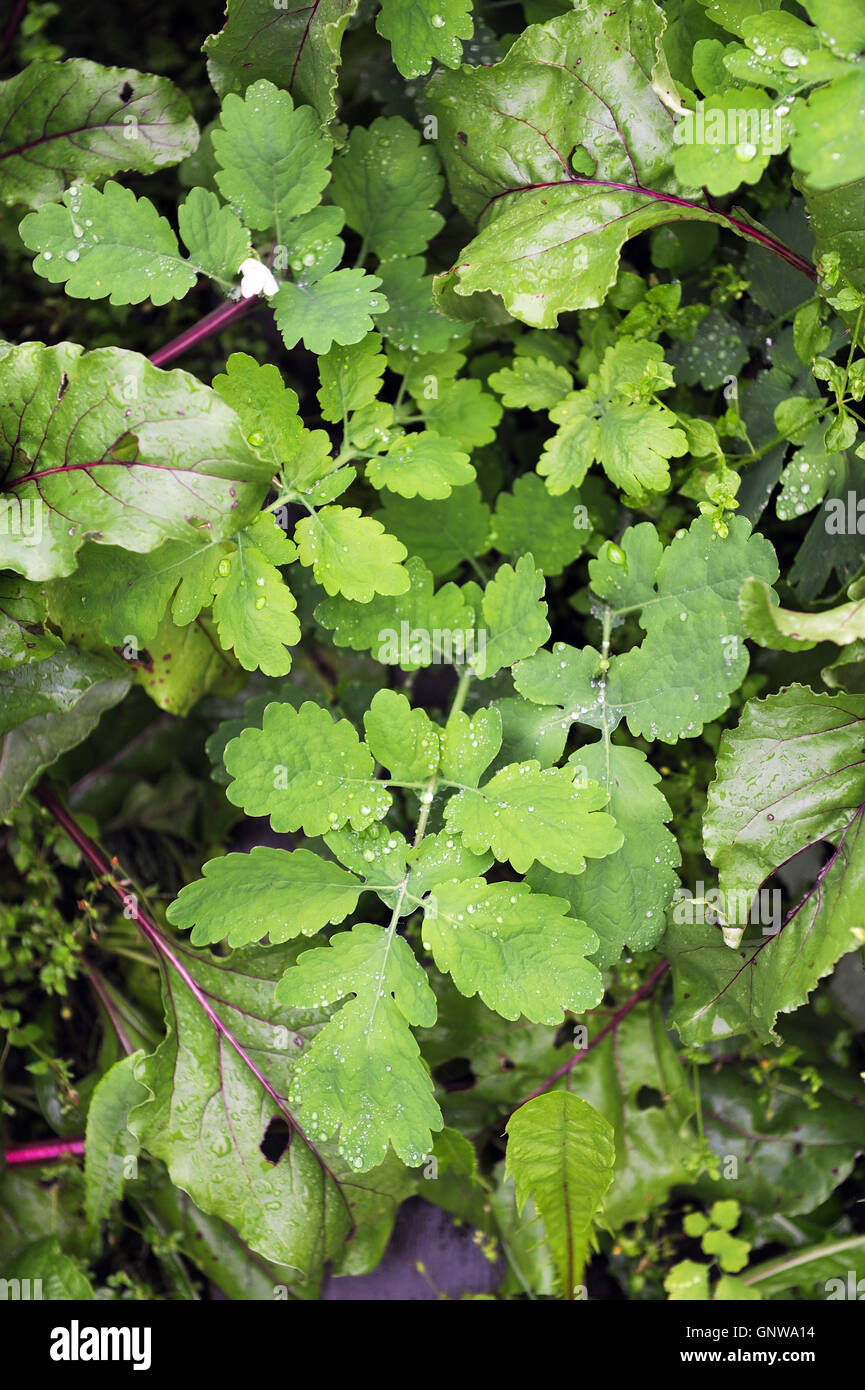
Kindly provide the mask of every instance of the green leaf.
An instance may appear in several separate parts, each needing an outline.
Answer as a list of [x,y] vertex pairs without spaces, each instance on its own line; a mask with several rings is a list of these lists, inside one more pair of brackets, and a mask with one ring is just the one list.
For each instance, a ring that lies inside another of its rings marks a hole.
[[667,939],[674,968],[677,1001],[671,1018],[684,1040],[697,1042],[752,1031],[765,1043],[776,1041],[775,1019],[802,1006],[819,980],[831,971],[839,957],[861,944],[861,898],[865,856],[859,843],[865,792],[860,727],[865,714],[863,698],[849,695],[842,702],[795,685],[763,701],[748,702],[737,729],[724,734],[704,822],[705,850],[718,870],[724,920],[741,936],[753,912],[756,893],[776,869],[809,845],[827,841],[834,849],[812,886],[783,921],[760,895],[758,921],[735,949],[719,943],[717,927],[680,922],[670,928]]
[[865,75],[857,69],[812,92],[807,102],[796,103],[790,117],[793,127],[790,151],[791,162],[807,181],[808,186],[819,191],[830,190],[854,183],[865,176],[865,159],[862,148],[859,112],[865,103]]
[[463,49],[462,41],[472,37],[474,31],[471,0],[383,0],[376,22],[378,32],[390,41],[393,60],[402,76],[411,79],[426,73],[434,59],[449,68],[456,68],[462,59]]
[[670,220],[717,220],[717,214],[682,200],[672,167],[674,111],[681,103],[658,47],[665,20],[653,0],[635,0],[599,15],[587,7],[529,28],[511,46],[502,62],[436,74],[429,85],[429,102],[439,122],[439,146],[454,201],[471,223],[480,219],[481,231],[458,256],[453,285],[459,297],[493,290],[514,316],[537,327],[554,327],[561,311],[599,305],[616,276],[621,248],[629,237]]
[[298,552],[268,514],[262,514],[250,527],[238,534],[236,554],[221,560],[214,590],[213,615],[223,648],[232,649],[240,664],[247,670],[261,669],[268,676],[284,676],[291,668],[291,656],[287,649],[300,641],[301,631],[295,612],[296,602],[275,565],[289,563]]
[[356,651],[370,651],[378,662],[399,666],[410,672],[442,660],[462,660],[474,650],[473,609],[469,607],[457,585],[448,582],[434,593],[434,578],[419,559],[411,556],[404,565],[411,585],[403,594],[392,596],[374,596],[370,601],[360,603],[338,596],[324,600],[315,610],[315,620],[333,631],[333,641],[337,647],[349,647]]
[[584,525],[579,505],[566,505],[553,496],[537,475],[529,473],[515,479],[511,492],[500,492],[496,504],[491,541],[496,550],[516,557],[530,552],[539,568],[547,575],[557,575],[580,555],[592,531],[587,519]]
[[469,483],[449,498],[426,503],[422,508],[410,500],[386,494],[382,498],[382,510],[376,514],[383,526],[403,543],[410,555],[419,557],[436,577],[446,574],[464,560],[470,560],[486,551],[489,545],[490,511],[475,483]]
[[101,192],[90,186],[72,186],[61,199],[25,216],[18,229],[26,247],[39,253],[34,262],[36,272],[52,283],[65,283],[67,295],[77,299],[107,299],[114,305],[136,304],[148,299],[157,307],[184,296],[195,284],[199,274],[208,275],[229,290],[241,263],[250,253],[249,235],[230,208],[222,207],[215,195],[204,189],[194,189],[179,210],[179,226],[190,253],[189,259],[182,258],[172,227],[147,198],[136,198],[132,191],[109,181]]
[[596,1007],[604,994],[602,976],[585,958],[596,948],[597,936],[584,923],[568,916],[568,904],[559,898],[533,893],[526,883],[489,883],[477,877],[437,885],[424,905],[423,947],[431,952],[439,969],[450,974],[462,995],[478,994],[488,1006],[509,1020],[524,1015],[533,1022],[561,1024],[563,1011]]
[[761,580],[749,578],[743,586],[740,598],[742,619],[748,635],[763,646],[777,650],[794,651],[810,650],[817,642],[832,641],[843,647],[865,636],[865,601],[861,600],[847,603],[821,612],[811,613],[791,611],[778,606],[777,594]]
[[135,667],[135,679],[147,692],[160,709],[177,716],[187,715],[205,694],[221,688],[223,692],[237,688],[236,663],[220,647],[215,627],[210,620],[201,617],[183,627],[177,625],[169,615],[165,615],[147,649],[149,663]]
[[100,179],[124,169],[147,174],[182,160],[196,149],[199,134],[186,97],[167,79],[128,69],[105,67],[81,58],[58,63],[47,59],[34,62],[0,86],[0,164],[3,201],[36,207],[59,196],[74,179]]
[[57,652],[39,663],[28,664],[0,672],[0,694],[2,701],[0,712],[0,734],[6,733],[38,715],[53,714],[64,715],[72,711],[87,691],[97,683],[123,679],[122,668],[118,662],[69,647],[61,647]]
[[483,773],[497,755],[502,745],[502,715],[495,706],[479,710],[471,717],[463,711],[452,712],[442,733],[441,772],[443,777],[467,787],[476,787]]
[[231,287],[241,263],[251,255],[250,235],[232,209],[221,204],[215,194],[205,188],[193,188],[178,210],[178,225],[181,237],[188,250],[190,261],[199,271],[227,288]]
[[426,425],[448,436],[461,447],[469,452],[493,441],[503,413],[501,406],[491,394],[484,391],[480,382],[472,379],[460,379],[442,385],[442,391],[429,397],[421,395],[418,404]]
[[544,577],[529,554],[521,557],[513,567],[508,564],[500,565],[493,579],[486,587],[483,594],[482,609],[487,628],[486,642],[471,663],[480,677],[489,678],[502,668],[510,666],[534,653],[549,636],[549,626],[546,618],[547,606],[542,597],[545,589]]
[[676,426],[676,416],[666,407],[648,399],[672,384],[672,371],[663,359],[663,350],[657,343],[639,342],[625,338],[608,348],[598,372],[590,377],[586,389],[571,394],[550,412],[550,418],[560,429],[547,443],[537,469],[554,495],[580,485],[590,464],[600,462],[611,481],[624,491],[638,496],[670,488],[669,459],[689,452],[685,433]]
[[288,484],[304,491],[333,469],[330,439],[323,430],[306,431],[299,415],[299,402],[296,392],[286,387],[278,370],[272,363],[260,364],[246,354],[234,353],[228,359],[225,373],[214,378],[213,388],[237,414],[250,445],[269,466],[271,473],[283,472]]
[[351,413],[373,403],[381,389],[386,362],[381,349],[381,339],[375,334],[370,334],[354,345],[333,346],[319,361],[320,386],[318,397],[323,419],[334,423],[343,421]]
[[440,312],[432,300],[433,277],[426,274],[424,259],[418,256],[383,262],[378,266],[385,311],[380,315],[378,327],[393,348],[420,354],[432,354],[444,352],[461,331],[460,325]]
[[748,1242],[740,1239],[723,1230],[710,1230],[704,1235],[701,1244],[705,1254],[717,1256],[721,1269],[734,1274],[743,1269],[748,1261],[750,1250]]
[[387,308],[387,300],[378,291],[382,279],[361,270],[347,268],[326,274],[319,280],[309,283],[284,282],[271,301],[276,321],[286,346],[291,349],[302,339],[307,349],[319,355],[327,352],[333,343],[344,345],[358,343],[373,327],[373,315],[383,315]]
[[64,753],[83,741],[97,725],[103,713],[118,704],[129,691],[130,680],[122,670],[97,657],[65,648],[56,657],[41,662],[38,666],[28,665],[8,674],[0,672],[0,689],[5,707],[7,702],[15,712],[0,736],[0,816],[5,818],[43,772]]
[[368,1184],[353,1178],[350,1187],[336,1184],[347,1176],[344,1164],[329,1155],[332,1178],[297,1133],[278,1163],[269,1162],[260,1148],[271,1123],[289,1113],[262,1084],[262,1076],[278,1097],[287,1095],[296,1066],[325,1021],[326,1013],[317,1006],[295,1011],[274,1000],[273,975],[294,965],[297,944],[239,951],[228,957],[200,956],[173,942],[172,949],[220,1023],[218,1031],[187,984],[174,973],[163,977],[168,1034],[155,1053],[136,1068],[136,1078],[148,1087],[152,1098],[132,1111],[129,1124],[146,1151],[166,1163],[172,1183],[189,1194],[201,1210],[227,1219],[240,1239],[264,1257],[297,1270],[301,1279],[319,1277],[325,1260],[339,1256],[353,1220],[360,1225],[393,1209],[394,1199],[406,1195],[405,1181],[394,1165],[378,1171]]
[[285,240],[282,246],[275,248],[274,269],[290,267],[296,279],[308,283],[320,279],[340,265],[345,249],[344,242],[339,235],[345,220],[341,209],[333,206],[320,206],[293,219],[285,230]]
[[590,1248],[593,1227],[612,1179],[615,1152],[613,1131],[603,1116],[583,1101],[564,1091],[554,1091],[533,1099],[513,1114],[507,1125],[508,1143],[505,1169],[515,1182],[519,1211],[531,1196],[542,1218],[566,1298],[574,1298]]
[[853,1271],[856,1284],[865,1274],[865,1236],[855,1235],[820,1243],[783,1254],[751,1268],[743,1283],[750,1297],[771,1299],[791,1289],[799,1289],[805,1298],[824,1299],[829,1292],[829,1281],[834,1278],[840,1282],[831,1286],[836,1295],[843,1289],[845,1299],[849,1285],[849,1272]]
[[[652,1210],[663,1205],[672,1188],[693,1181],[693,1162],[700,1145],[692,1121],[695,1105],[679,1055],[664,1027],[663,1017],[655,1005],[642,1004],[633,1009],[614,1032],[600,1040],[570,1073],[570,1089],[597,1109],[615,1130],[616,1165],[614,1182],[606,1203],[606,1217],[614,1230],[632,1221],[644,1220]],[[589,1043],[595,1041],[607,1015],[591,1016],[587,1023]]]
[[715,535],[710,517],[699,517],[662,552],[654,529],[647,522],[627,529],[621,539],[622,564],[609,561],[609,550],[589,564],[593,591],[611,606],[611,622],[639,608],[645,636],[642,644],[612,658],[605,674],[600,653],[588,646],[579,651],[561,644],[518,666],[514,679],[519,693],[541,704],[558,705],[565,719],[576,720],[611,733],[624,716],[632,734],[669,742],[699,732],[704,723],[722,714],[747,671],[748,657],[737,599],[744,579],[754,573],[772,583],[778,572],[772,548],[763,537],[752,534],[745,518],[731,518],[726,539]]
[[146,1089],[135,1079],[134,1070],[143,1055],[139,1052],[125,1057],[105,1072],[94,1089],[87,1115],[84,1179],[85,1195],[84,1209],[87,1221],[94,1226],[108,1216],[115,1203],[121,1198],[126,1180],[137,1175],[135,1159],[138,1151],[137,1143],[127,1127],[127,1119],[132,1108],[146,1099]]
[[342,922],[356,907],[365,884],[353,874],[305,849],[290,851],[257,845],[249,854],[232,853],[203,864],[203,878],[184,887],[167,911],[168,920],[180,928],[192,928],[191,941],[196,947],[226,940],[231,947],[245,946],[269,936],[270,943],[283,943],[301,934],[312,935],[327,925]]
[[362,516],[358,508],[326,507],[298,523],[295,533],[300,563],[312,567],[316,579],[331,596],[340,593],[348,599],[366,603],[376,594],[398,595],[407,592],[411,580],[401,561],[406,557],[405,547],[385,532],[383,525],[373,518]]
[[[677,129],[676,138],[681,141],[673,155],[674,168],[681,183],[687,187],[705,187],[712,195],[719,196],[733,192],[742,184],[755,184],[760,181],[773,155],[781,152],[780,124],[781,118],[767,93],[747,86],[712,95],[702,103],[699,116],[689,111]],[[730,126],[736,135],[730,140]]]
[[395,691],[382,689],[376,692],[369,709],[364,716],[364,725],[368,747],[377,761],[388,770],[394,780],[410,782],[425,782],[430,780],[438,770],[441,750],[441,733],[421,708],[412,709],[407,698]]
[[443,224],[442,216],[433,210],[441,195],[442,181],[434,148],[421,140],[419,133],[400,116],[380,116],[367,128],[355,126],[351,132],[345,151],[334,163],[331,197],[345,212],[347,224],[359,233],[368,249],[381,259],[420,254]]
[[296,108],[290,94],[261,79],[248,88],[244,97],[229,93],[223,101],[220,123],[212,132],[213,149],[220,168],[215,177],[222,196],[239,208],[246,224],[255,229],[272,229],[281,243],[292,219],[316,207],[330,178],[331,141],[323,133],[315,110],[304,105]]
[[288,89],[296,99],[315,107],[322,121],[329,122],[335,114],[335,93],[343,32],[357,8],[357,0],[318,0],[312,12],[307,4],[289,2],[276,9],[271,0],[228,0],[226,22],[222,30],[205,41],[204,50],[208,56],[208,74],[218,94],[245,91],[250,84],[264,78]]
[[432,1082],[408,1025],[432,1026],[436,1016],[435,997],[407,942],[378,926],[364,923],[334,937],[328,947],[302,953],[295,967],[284,974],[277,987],[277,1002],[295,1007],[314,1007],[352,997],[302,1056],[293,1074],[289,1099],[313,1123],[317,1139],[325,1139],[339,1129],[339,1147],[350,1168],[363,1173],[386,1159],[389,1144],[406,1165],[417,1166],[431,1149],[433,1131],[442,1128],[442,1120],[433,1096]]
[[183,627],[210,603],[218,566],[225,552],[221,545],[202,543],[191,537],[189,541],[166,541],[154,551],[141,555],[115,547],[100,546],[87,542],[78,553],[78,565],[72,575],[46,586],[52,620],[68,633],[95,633],[106,644],[122,648],[131,642],[140,650],[155,638],[173,595],[172,615]]
[[0,575],[0,670],[10,669],[30,661],[40,661],[57,649],[60,640],[42,627],[48,615],[45,594],[42,589],[13,574]]
[[138,354],[111,347],[87,353],[72,343],[49,348],[33,342],[9,351],[0,361],[0,422],[10,447],[5,452],[0,514],[17,514],[25,504],[34,508],[40,520],[39,537],[21,540],[9,525],[0,525],[0,563],[37,580],[69,574],[85,537],[141,553],[153,550],[166,538],[189,539],[204,524],[211,540],[230,535],[257,511],[269,474],[244,441],[236,417],[218,396],[186,372],[157,370]]
[[392,801],[385,787],[374,779],[374,760],[350,723],[344,719],[334,722],[329,712],[307,700],[298,710],[287,704],[269,704],[261,728],[247,728],[225,748],[224,762],[233,782],[227,789],[228,799],[251,815],[269,815],[273,829],[280,832],[302,828],[307,836],[321,835],[349,822],[358,831],[383,818]]
[[492,373],[488,379],[489,385],[502,396],[503,404],[510,409],[550,410],[573,390],[573,379],[569,370],[545,357],[518,356],[514,358],[513,365]]
[[425,430],[417,433],[407,434],[393,441],[385,455],[369,460],[367,474],[374,487],[388,489],[408,498],[420,497],[431,500],[440,499],[449,496],[453,488],[471,482],[475,477],[475,470],[469,462],[468,455],[460,451],[451,440],[440,437],[434,430]]
[[681,858],[677,842],[665,824],[673,814],[657,785],[661,778],[639,750],[617,745],[606,747],[603,741],[578,750],[571,758],[582,778],[588,777],[609,791],[608,810],[625,839],[620,849],[606,857],[588,862],[584,872],[571,879],[536,866],[529,874],[532,887],[567,898],[575,915],[589,922],[601,941],[592,958],[601,970],[617,962],[626,946],[635,951],[646,951],[655,945],[665,931],[665,911],[678,884],[675,869]]
[[669,1301],[709,1301],[708,1284],[709,1266],[689,1260],[683,1260],[674,1265],[664,1279],[664,1288],[668,1291]]
[[62,1251],[56,1236],[46,1236],[25,1247],[17,1257],[3,1270],[6,1281],[25,1280],[39,1283],[41,1299],[48,1301],[94,1301],[95,1295],[90,1282],[73,1259]]
[[[842,1077],[832,1068],[822,1066],[819,1100],[816,1106],[809,1092],[803,1095],[796,1072],[784,1070],[771,1087],[758,1085],[749,1071],[702,1069],[700,1079],[702,1109],[706,1139],[722,1161],[718,1177],[702,1177],[700,1191],[707,1201],[720,1197],[735,1198],[756,1213],[772,1218],[778,1213],[778,1193],[785,1190],[784,1205],[785,1220],[812,1211],[828,1199],[836,1186],[847,1178],[855,1166],[862,1125],[859,1081]],[[795,1172],[795,1185],[786,1190],[791,1172]]]
[[197,270],[181,257],[174,231],[147,198],[136,199],[134,192],[110,181],[101,192],[90,186],[70,188],[63,196],[63,203],[52,203],[24,218],[19,229],[25,245],[38,253],[33,268],[52,283],[65,283],[67,294],[76,299],[108,298],[115,305],[142,303],[148,297],[157,307],[184,296],[197,280]]
[[595,783],[575,785],[575,767],[542,769],[537,761],[511,765],[499,772],[480,789],[467,788],[449,801],[444,809],[448,830],[462,835],[468,848],[477,854],[490,849],[500,862],[509,861],[518,873],[525,873],[535,860],[560,872],[579,874],[585,868],[585,856],[597,858],[611,853],[620,847],[623,838],[611,816],[599,810],[608,797]]

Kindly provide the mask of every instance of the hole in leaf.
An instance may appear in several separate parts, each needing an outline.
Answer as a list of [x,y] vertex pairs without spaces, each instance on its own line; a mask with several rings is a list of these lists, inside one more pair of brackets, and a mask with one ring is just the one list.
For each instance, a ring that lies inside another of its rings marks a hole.
[[449,1092],[471,1090],[477,1082],[469,1059],[465,1057],[455,1057],[433,1068],[433,1075],[437,1083],[441,1085],[445,1091]]
[[120,91],[120,98],[123,103],[127,103],[134,95],[134,89],[129,82],[125,82]]
[[646,1085],[642,1085],[638,1091],[636,1097],[636,1105],[640,1110],[661,1107],[664,1099],[660,1091],[655,1088]]
[[260,1145],[260,1151],[268,1162],[276,1165],[289,1147],[291,1139],[291,1131],[285,1119],[280,1116],[275,1116],[270,1121]]

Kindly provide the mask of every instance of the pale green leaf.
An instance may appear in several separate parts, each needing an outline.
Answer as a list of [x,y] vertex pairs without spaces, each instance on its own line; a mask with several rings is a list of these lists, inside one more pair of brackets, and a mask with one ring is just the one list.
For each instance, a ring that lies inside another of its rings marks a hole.
[[606,1119],[584,1101],[564,1091],[555,1091],[539,1096],[517,1109],[508,1122],[507,1173],[514,1179],[520,1211],[531,1196],[541,1216],[566,1298],[575,1298],[590,1247],[593,1227],[612,1179],[615,1151],[613,1131]]

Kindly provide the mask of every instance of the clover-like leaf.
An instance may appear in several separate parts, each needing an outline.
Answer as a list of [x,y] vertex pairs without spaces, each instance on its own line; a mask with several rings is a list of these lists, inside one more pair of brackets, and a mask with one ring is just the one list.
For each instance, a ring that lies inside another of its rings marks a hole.
[[535,889],[566,898],[576,916],[590,922],[601,943],[591,958],[603,970],[619,959],[625,946],[641,952],[654,946],[666,930],[665,911],[678,884],[675,870],[681,859],[677,843],[667,826],[673,812],[657,785],[661,778],[639,750],[617,745],[607,746],[603,741],[578,750],[571,759],[582,777],[588,777],[609,791],[608,809],[625,839],[620,849],[606,857],[589,861],[583,873],[570,878],[536,866],[530,871],[530,883]]
[[223,647],[233,650],[238,661],[247,670],[261,669],[268,676],[286,675],[291,667],[291,656],[287,649],[300,641],[301,631],[295,612],[297,602],[275,566],[288,563],[296,557],[296,549],[268,515],[262,514],[251,526],[238,534],[236,554],[221,560],[214,588],[213,614]]
[[379,263],[378,270],[381,286],[382,311],[377,326],[393,347],[418,354],[438,353],[445,351],[451,342],[460,335],[461,326],[442,312],[433,301],[433,279],[426,271],[423,257],[416,256]]
[[460,992],[468,997],[478,993],[486,1004],[507,1019],[517,1019],[521,1014],[535,1022],[560,1024],[564,1008],[576,1011],[597,1006],[603,995],[603,980],[598,970],[585,959],[596,949],[597,937],[584,923],[569,916],[568,904],[562,899],[532,892],[527,883],[489,883],[478,877],[439,884],[425,904],[423,935],[425,948],[431,951],[439,969],[450,974]]
[[407,0],[384,0],[377,19],[377,30],[390,41],[394,63],[404,78],[416,78],[427,72],[434,59],[450,68],[456,67],[462,59],[462,41],[473,37],[473,24],[470,0]]
[[476,483],[469,483],[447,498],[426,503],[422,508],[410,500],[389,494],[382,495],[382,510],[376,514],[385,527],[404,544],[410,554],[419,557],[435,577],[449,573],[463,560],[472,560],[486,551],[489,545],[490,511]]
[[515,357],[512,365],[492,373],[489,378],[489,385],[502,396],[504,405],[512,409],[550,410],[573,390],[573,378],[567,368],[543,356],[533,357],[523,355]]
[[422,253],[443,222],[441,215],[433,210],[442,192],[442,181],[434,148],[421,140],[420,134],[400,116],[380,116],[367,128],[355,126],[350,135],[345,152],[334,163],[331,196],[345,213],[348,224],[360,234],[369,250],[381,259]]
[[613,563],[603,554],[589,566],[594,591],[610,605],[611,619],[638,611],[646,636],[641,645],[609,659],[609,669],[604,668],[600,653],[588,646],[578,650],[562,644],[519,665],[514,675],[517,688],[527,699],[560,707],[564,718],[612,732],[624,716],[632,733],[669,742],[699,731],[703,724],[723,712],[747,671],[748,657],[737,597],[743,583],[752,572],[772,583],[778,565],[768,541],[752,533],[745,518],[732,518],[726,539],[715,535],[710,517],[699,517],[662,552],[654,528],[647,522],[628,529],[622,537],[622,563]]
[[351,413],[373,403],[381,389],[386,362],[381,349],[381,340],[376,334],[370,334],[355,344],[333,346],[319,361],[320,386],[318,397],[323,419],[332,422],[341,422]]
[[214,152],[220,168],[215,177],[220,193],[239,208],[247,225],[255,229],[273,229],[279,242],[291,219],[316,207],[330,176],[329,166],[332,147],[313,108],[294,105],[291,95],[263,79],[248,88],[244,97],[229,93],[223,102],[220,123],[211,134]]
[[529,473],[516,478],[511,492],[501,492],[496,503],[491,540],[494,547],[502,553],[516,557],[530,552],[539,569],[550,575],[557,574],[580,555],[591,533],[590,523],[584,518],[579,504],[566,505],[553,495],[537,475]]
[[581,873],[587,856],[597,858],[610,854],[621,846],[623,838],[612,817],[600,809],[607,802],[607,793],[592,782],[575,783],[575,767],[542,769],[536,760],[504,768],[480,788],[466,788],[448,802],[444,812],[447,828],[462,835],[468,848],[477,853],[490,849],[499,861],[509,861],[518,873],[525,873],[535,861],[564,873]]
[[121,185],[110,181],[101,192],[91,186],[73,187],[64,194],[63,203],[53,203],[25,216],[20,229],[25,246],[38,252],[33,268],[52,283],[65,283],[67,294],[76,299],[107,297],[115,305],[140,303],[148,297],[157,307],[184,296],[197,280],[197,269],[181,256],[173,229],[148,198],[140,198]]
[[508,564],[500,565],[493,579],[486,587],[483,594],[482,609],[486,626],[485,645],[475,653],[471,663],[479,676],[489,679],[500,669],[523,659],[538,649],[550,634],[546,617],[547,607],[542,597],[545,589],[544,575],[535,567],[532,555],[521,556],[514,567]]
[[302,339],[307,348],[318,355],[326,353],[333,343],[344,345],[358,343],[373,327],[373,315],[383,315],[388,307],[384,295],[378,292],[382,279],[357,268],[345,268],[327,274],[317,281],[306,283],[285,281],[271,301],[277,325],[288,348],[293,348]]
[[298,710],[287,704],[271,704],[266,708],[261,728],[247,728],[227,745],[224,756],[225,766],[233,780],[225,793],[233,804],[242,806],[248,815],[269,815],[275,831],[303,829],[307,836],[322,835],[349,822],[358,831],[385,817],[392,798],[384,786],[374,779],[374,760],[348,720],[334,721],[328,711],[307,700]]
[[277,984],[277,1002],[294,1007],[313,1007],[351,997],[301,1057],[292,1078],[289,1100],[303,1116],[309,1115],[315,1136],[326,1139],[339,1130],[339,1148],[351,1168],[362,1173],[386,1159],[389,1144],[406,1165],[417,1166],[431,1147],[432,1133],[444,1124],[433,1096],[433,1085],[409,1025],[431,1026],[436,1017],[436,999],[406,940],[378,926],[362,923],[334,937],[329,947],[304,952]]
[[404,593],[394,596],[375,596],[368,602],[359,603],[337,596],[324,600],[315,610],[316,620],[332,631],[335,645],[359,651],[370,650],[378,662],[413,670],[444,660],[463,661],[475,651],[474,613],[456,584],[446,583],[435,593],[433,577],[419,559],[411,556],[404,565],[411,584]]
[[383,765],[397,781],[416,782],[427,782],[435,775],[439,766],[441,743],[440,731],[423,709],[412,709],[406,696],[392,690],[382,689],[377,692],[364,718],[367,745],[377,761]]
[[441,437],[432,429],[401,436],[393,441],[384,455],[370,460],[367,469],[368,477],[375,487],[389,489],[409,499],[418,496],[430,500],[441,499],[450,495],[452,489],[473,481],[476,475],[467,454],[461,452],[451,440]]
[[355,909],[365,884],[352,873],[306,849],[290,851],[257,845],[249,854],[231,853],[203,864],[202,878],[185,886],[167,911],[168,920],[178,927],[192,930],[190,939],[195,946],[225,941],[232,946],[245,946],[269,936],[270,943],[281,943],[300,935],[312,935],[329,924],[339,923]]
[[591,463],[600,461],[610,480],[627,493],[639,496],[667,489],[670,481],[668,459],[688,452],[687,439],[669,408],[652,400],[656,392],[672,384],[672,375],[659,344],[622,339],[608,349],[598,372],[592,375],[585,389],[571,394],[552,410],[549,417],[560,429],[548,442],[537,468],[552,493],[559,494],[580,485]]
[[405,547],[386,532],[379,521],[361,515],[359,508],[326,507],[298,523],[295,534],[300,563],[312,567],[316,579],[331,596],[339,593],[352,600],[367,602],[376,594],[401,594],[407,591],[410,583],[409,576],[401,562],[406,556]]
[[720,196],[735,191],[742,183],[755,184],[759,182],[773,155],[781,152],[782,143],[780,131],[781,119],[772,100],[766,92],[750,87],[742,89],[738,88],[713,95],[701,103],[696,113],[688,112],[677,129],[676,138],[680,141],[672,157],[677,176],[685,187],[706,187],[712,195]]

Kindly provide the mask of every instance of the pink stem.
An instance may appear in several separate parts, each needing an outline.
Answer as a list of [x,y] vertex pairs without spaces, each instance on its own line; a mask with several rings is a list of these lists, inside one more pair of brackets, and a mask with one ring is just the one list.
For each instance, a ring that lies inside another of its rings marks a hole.
[[20,1167],[54,1163],[70,1156],[79,1157],[84,1155],[85,1141],[82,1137],[68,1140],[59,1139],[30,1142],[14,1146],[6,1150],[3,1157],[7,1165]]
[[98,876],[111,890],[159,956],[179,974],[216,1030],[234,1050],[277,1107],[290,1127],[304,1143],[325,1174],[334,1184],[353,1224],[352,1214],[341,1184],[314,1145],[299,1125],[281,1097],[212,1007],[200,987],[172,949],[169,942],[139,905],[136,895],[127,893],[114,878],[111,865],[98,848],[43,783],[39,783],[33,792],[80,850]]
[[608,1035],[617,1029],[623,1020],[643,998],[650,994],[669,969],[671,964],[665,959],[655,969],[649,977],[629,998],[585,1048],[578,1052],[529,1095],[524,1098],[513,1108],[516,1110],[543,1093],[556,1081],[565,1075]]
[[250,298],[224,303],[206,315],[190,328],[152,354],[149,359],[154,366],[161,367],[188,351],[202,341],[220,332],[227,326],[243,317],[257,302],[255,298]]

